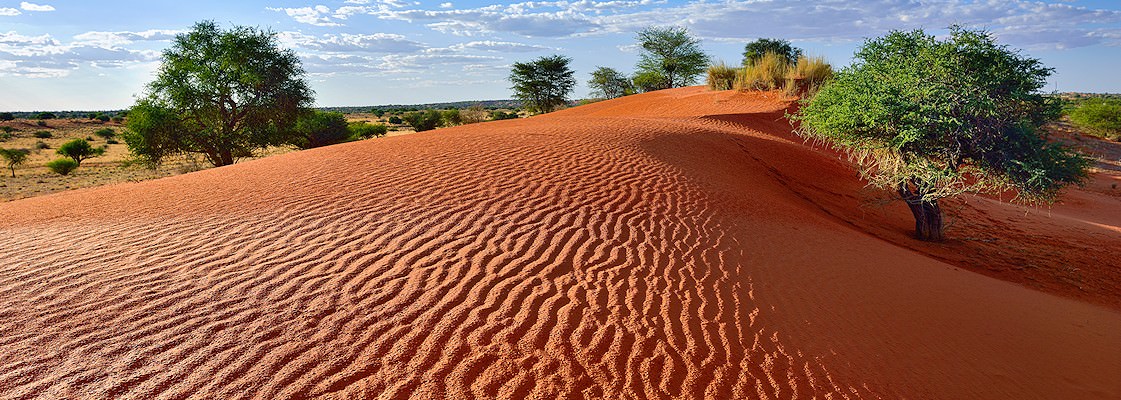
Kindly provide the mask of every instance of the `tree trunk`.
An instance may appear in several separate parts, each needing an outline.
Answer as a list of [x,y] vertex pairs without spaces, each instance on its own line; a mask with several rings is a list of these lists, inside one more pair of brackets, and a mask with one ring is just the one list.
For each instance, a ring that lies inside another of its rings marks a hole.
[[915,220],[915,237],[920,240],[927,241],[941,241],[944,239],[942,211],[936,200],[923,201],[921,193],[912,192],[908,186],[904,185],[897,189],[900,195],[906,203],[911,211]]
[[222,164],[218,166],[233,165],[234,161],[232,154],[229,148],[225,148],[220,150],[221,162]]

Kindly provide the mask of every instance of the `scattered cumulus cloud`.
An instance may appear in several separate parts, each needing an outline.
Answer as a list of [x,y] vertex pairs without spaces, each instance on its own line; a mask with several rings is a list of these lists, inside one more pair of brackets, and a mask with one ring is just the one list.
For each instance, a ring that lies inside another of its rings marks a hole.
[[22,14],[19,10],[14,8],[10,8],[0,7],[0,16],[16,16]]
[[22,10],[36,12],[46,12],[55,11],[54,7],[50,5],[43,5],[26,2],[21,2],[20,7]]
[[[157,61],[160,55],[158,51],[143,49],[130,49],[121,46],[135,40],[160,37],[166,31],[148,31],[144,32],[92,32],[76,35],[74,41],[65,43],[49,35],[27,36],[14,32],[0,33],[0,59],[5,60],[0,65],[0,76],[16,76],[34,78],[54,78],[67,76],[73,71],[85,65],[96,68],[115,68]],[[133,39],[120,39],[115,36]]]
[[283,12],[298,22],[318,26],[339,26],[342,24],[332,21],[331,16],[331,10],[328,6],[321,5],[295,8],[278,8],[268,7],[267,9],[271,11]]

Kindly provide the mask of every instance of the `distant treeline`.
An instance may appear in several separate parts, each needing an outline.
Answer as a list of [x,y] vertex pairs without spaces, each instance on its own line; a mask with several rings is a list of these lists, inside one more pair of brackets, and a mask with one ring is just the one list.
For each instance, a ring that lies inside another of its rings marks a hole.
[[[399,104],[368,106],[321,107],[316,108],[322,111],[349,113],[367,113],[373,110],[379,110],[392,113],[396,113],[434,109],[438,110],[457,109],[465,109],[477,105],[489,110],[506,109],[518,109],[522,107],[522,103],[517,100],[481,100],[479,101],[467,101],[403,105]],[[76,118],[95,118],[103,114],[111,118],[127,115],[127,110],[112,110],[110,111],[49,111],[9,112],[14,118],[27,119],[37,119],[44,114],[51,114],[55,118],[69,119]]]

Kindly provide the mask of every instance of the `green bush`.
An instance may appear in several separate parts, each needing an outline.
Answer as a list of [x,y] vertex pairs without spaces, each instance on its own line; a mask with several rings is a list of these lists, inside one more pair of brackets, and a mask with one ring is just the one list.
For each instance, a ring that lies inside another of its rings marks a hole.
[[404,120],[417,132],[432,130],[440,126],[443,118],[442,113],[436,110],[429,110],[427,111],[419,111],[406,113],[404,116]]
[[398,116],[395,115],[388,118],[388,122],[392,124],[402,124],[405,122]]
[[443,126],[454,126],[462,124],[462,117],[460,111],[457,109],[450,109],[442,112],[442,120]]
[[515,112],[493,111],[491,114],[491,120],[499,120],[514,119],[518,118],[518,114]]
[[302,149],[312,148],[336,144],[348,141],[351,135],[345,116],[341,113],[313,110],[300,116],[295,127],[296,136],[291,139],[290,143]]
[[1121,140],[1121,99],[1090,98],[1086,100],[1070,113],[1071,121],[1081,128],[1093,134],[1113,140]]
[[9,121],[14,120],[14,115],[10,112],[3,112],[1,113],[0,114],[0,121]]
[[41,120],[54,119],[58,117],[54,114],[49,112],[41,112],[37,114],[36,113],[35,119]]
[[52,132],[47,131],[43,130],[45,131],[39,131],[32,133],[35,138],[43,139],[52,138],[53,136]]
[[109,139],[114,137],[116,134],[115,130],[114,130],[110,128],[104,128],[96,131],[94,134],[105,139]]
[[70,158],[60,158],[45,164],[45,166],[53,172],[57,173],[60,175],[67,175],[78,167],[79,163]]
[[349,128],[352,138],[357,139],[366,139],[376,137],[382,137],[386,135],[388,130],[385,124],[373,124],[362,122],[350,123],[348,128]]
[[723,61],[709,66],[707,71],[706,84],[710,90],[720,91],[732,89],[736,78],[737,72],[735,68],[728,67]]
[[70,158],[78,164],[87,159],[101,156],[104,152],[104,148],[94,148],[87,140],[81,139],[74,139],[60,146],[56,151],[57,154]]
[[106,142],[106,144],[119,144],[120,142],[114,139],[107,139]]
[[13,127],[7,126],[0,126],[0,131],[4,132],[5,133],[10,133],[14,131],[15,130]]
[[40,120],[36,122],[37,126],[43,127],[47,127],[48,125],[46,121],[44,120]]
[[37,141],[34,146],[35,149],[38,150],[46,149],[50,149],[50,145],[43,141]]

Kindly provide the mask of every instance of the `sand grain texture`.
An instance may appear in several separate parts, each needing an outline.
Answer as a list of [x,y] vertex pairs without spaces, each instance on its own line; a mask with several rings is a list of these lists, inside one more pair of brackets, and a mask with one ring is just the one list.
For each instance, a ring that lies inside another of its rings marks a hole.
[[[155,181],[102,187],[0,204],[0,398],[413,398],[430,399],[517,398],[1121,398],[1121,314],[1106,300],[1089,302],[979,275],[929,256],[937,251],[902,247],[840,214],[853,201],[840,191],[861,189],[845,162],[794,139],[781,115],[789,104],[774,94],[738,94],[689,88],[633,96],[547,115],[320,148]],[[795,180],[808,173],[820,183]]]

